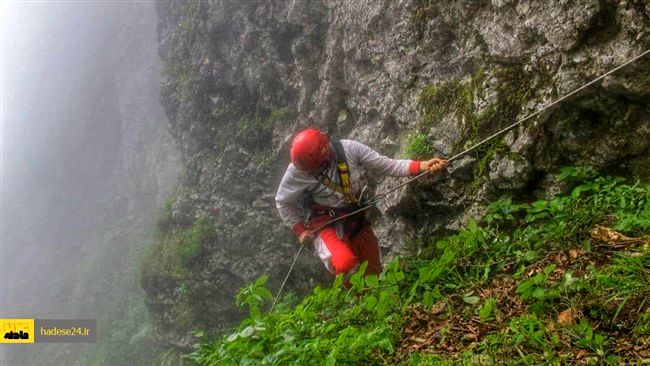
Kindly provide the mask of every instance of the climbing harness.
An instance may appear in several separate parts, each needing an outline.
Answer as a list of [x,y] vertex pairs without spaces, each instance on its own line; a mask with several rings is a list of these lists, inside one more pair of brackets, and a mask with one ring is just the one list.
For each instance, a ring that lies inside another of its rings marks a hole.
[[[311,192],[304,194],[300,202],[300,209],[307,214],[304,223],[306,226],[312,216],[323,215],[328,215],[333,219],[342,214],[348,217],[353,216],[347,214],[352,210],[356,210],[360,205],[361,200],[365,192],[365,186],[358,200],[352,193],[350,187],[349,170],[345,153],[340,140],[332,141],[338,158],[337,165],[337,171],[341,184],[336,184],[323,173],[321,173],[317,176],[317,180],[327,187],[343,195],[347,205],[342,208],[319,207],[314,203],[313,196]],[[305,245],[301,244],[299,249],[294,258],[290,269],[284,279],[276,297],[275,298],[269,311],[272,311],[277,302],[281,293]],[[309,230],[313,234],[318,230]],[[323,224],[319,229],[325,226]]]
[[[572,96],[628,65],[650,53],[649,49],[613,69],[565,95],[517,121],[511,125],[491,135],[472,146],[458,153],[446,160],[448,164],[496,137],[509,131],[515,127],[532,118],[539,115],[546,110]],[[333,218],[329,221],[309,231],[313,234],[317,233],[321,229],[333,223],[367,210],[372,207],[391,193],[404,186],[430,173],[426,171],[415,176],[381,194],[377,194],[358,209],[343,215]],[[272,311],[291,273],[304,246],[302,243],[300,247],[271,307],[270,311]]]
[[326,174],[321,173],[317,176],[317,180],[329,188],[337,192],[341,193],[348,204],[354,203],[358,202],[352,193],[350,187],[350,175],[345,153],[340,141],[332,141],[332,143],[338,156],[337,169],[339,179],[341,183],[340,185],[332,182]]

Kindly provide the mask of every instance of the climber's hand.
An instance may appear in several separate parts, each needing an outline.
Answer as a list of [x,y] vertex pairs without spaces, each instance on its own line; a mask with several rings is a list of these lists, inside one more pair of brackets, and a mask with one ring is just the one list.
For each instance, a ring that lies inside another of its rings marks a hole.
[[311,232],[307,230],[308,231],[305,231],[301,234],[300,235],[298,239],[300,243],[300,244],[304,244],[308,242],[310,242],[314,240],[314,237]]
[[448,165],[447,160],[442,159],[438,158],[434,158],[427,161],[424,161],[420,162],[420,172],[423,172],[428,171],[433,174],[437,174],[441,172]]

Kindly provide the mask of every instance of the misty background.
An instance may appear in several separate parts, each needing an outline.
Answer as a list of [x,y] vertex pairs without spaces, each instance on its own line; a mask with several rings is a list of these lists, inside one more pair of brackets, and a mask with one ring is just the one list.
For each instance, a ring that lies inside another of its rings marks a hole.
[[161,352],[151,334],[142,292],[138,284],[139,262],[150,236],[156,211],[173,189],[181,166],[178,150],[166,129],[168,123],[159,102],[161,63],[157,53],[156,16],[153,2],[124,3],[112,2],[8,2],[2,8],[2,140],[1,181],[0,316],[4,318],[93,318],[98,320],[98,342],[94,344],[53,344],[3,345],[0,349],[0,364],[126,364],[151,362]]

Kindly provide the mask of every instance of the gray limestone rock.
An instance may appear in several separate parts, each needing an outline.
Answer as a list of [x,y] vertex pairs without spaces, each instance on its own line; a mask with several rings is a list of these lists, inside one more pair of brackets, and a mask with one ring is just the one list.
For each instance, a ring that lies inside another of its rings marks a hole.
[[[173,289],[182,285],[173,281],[149,281],[161,285],[145,287],[159,336],[172,345],[183,346],[174,338],[190,329],[174,325],[174,307],[187,306],[190,324],[218,330],[236,321],[241,314],[232,301],[238,288],[258,275],[268,274],[271,288],[276,292],[297,247],[292,233],[280,223],[272,198],[288,162],[288,144],[293,133],[306,126],[320,127],[335,138],[356,138],[387,155],[403,157],[409,135],[426,134],[433,152],[448,157],[544,106],[650,47],[648,2],[592,0],[546,2],[530,1],[294,1],[158,2],[160,54],[166,64],[160,97],[171,123],[171,131],[184,155],[189,178],[181,184],[184,190],[210,199],[192,201],[190,211],[210,213],[220,239],[205,250],[205,260],[194,263],[185,285],[197,300],[181,304]],[[648,155],[649,128],[650,56],[554,107],[535,119],[460,158],[437,180],[426,178],[392,193],[378,207],[383,215],[374,226],[388,257],[415,251],[404,243],[423,233],[431,237],[459,229],[471,216],[479,220],[486,202],[505,194],[533,198],[555,192],[547,177],[562,166],[587,164],[605,172],[621,166],[620,162]],[[287,285],[290,291],[307,291],[325,271],[315,257],[304,255]],[[194,216],[180,202],[175,205],[174,220]],[[394,186],[401,180],[389,178],[378,184],[376,193]]]

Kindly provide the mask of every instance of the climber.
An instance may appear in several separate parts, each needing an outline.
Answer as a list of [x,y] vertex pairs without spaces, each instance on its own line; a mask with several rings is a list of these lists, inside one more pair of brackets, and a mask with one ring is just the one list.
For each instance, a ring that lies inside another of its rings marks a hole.
[[311,128],[298,133],[293,140],[290,149],[291,160],[280,184],[276,196],[276,205],[284,224],[293,229],[301,245],[313,241],[316,252],[329,272],[337,275],[354,273],[363,261],[369,262],[364,275],[381,273],[380,251],[377,240],[367,219],[366,210],[320,229],[315,233],[311,231],[337,217],[349,213],[362,206],[362,177],[367,173],[375,177],[416,175],[428,171],[434,174],[441,172],[447,164],[446,160],[435,158],[426,161],[396,160],[381,155],[369,147],[353,140],[330,141],[322,132]]

